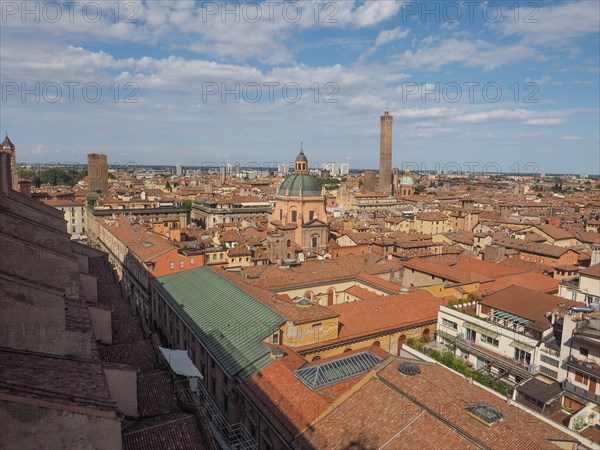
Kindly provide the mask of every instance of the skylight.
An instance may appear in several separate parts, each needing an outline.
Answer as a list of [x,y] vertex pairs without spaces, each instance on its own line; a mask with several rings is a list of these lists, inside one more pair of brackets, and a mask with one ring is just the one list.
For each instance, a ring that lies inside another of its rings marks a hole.
[[494,408],[484,403],[476,403],[466,407],[467,411],[472,415],[478,420],[490,426],[497,421],[501,420],[503,418],[503,414]]
[[332,385],[367,372],[383,360],[369,351],[366,351],[319,364],[299,369],[294,374],[311,389],[317,389]]

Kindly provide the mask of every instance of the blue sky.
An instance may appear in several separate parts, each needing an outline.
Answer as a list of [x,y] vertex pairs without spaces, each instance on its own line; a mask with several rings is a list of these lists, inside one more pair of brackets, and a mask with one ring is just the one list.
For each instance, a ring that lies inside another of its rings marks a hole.
[[62,3],[6,1],[1,2],[0,50],[2,91],[0,124],[16,145],[18,162],[84,162],[87,152],[106,152],[111,163],[200,165],[206,163],[267,163],[293,160],[302,141],[311,163],[346,162],[353,168],[378,168],[379,117],[387,107],[393,116],[393,166],[432,169],[454,163],[463,168],[499,167],[503,172],[536,171],[598,174],[600,170],[599,104],[600,1],[477,2],[320,1],[243,3],[237,2],[149,1],[97,2]]

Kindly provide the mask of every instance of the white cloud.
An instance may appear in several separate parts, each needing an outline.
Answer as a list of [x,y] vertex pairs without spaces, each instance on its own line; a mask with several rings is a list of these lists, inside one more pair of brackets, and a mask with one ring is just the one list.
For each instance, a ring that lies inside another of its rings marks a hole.
[[516,17],[514,12],[506,17],[498,26],[505,35],[517,35],[523,37],[526,42],[532,43],[543,46],[560,47],[568,45],[575,39],[591,34],[596,34],[596,40],[599,29],[600,3],[596,0],[583,0],[574,2],[567,2],[563,4],[551,6],[542,6],[538,3],[532,2],[523,5],[518,8],[518,16]]
[[537,59],[538,55],[532,48],[518,44],[499,46],[480,40],[471,41],[452,38],[441,42],[436,46],[428,46],[431,42],[426,43],[426,46],[413,51],[407,50],[402,54],[395,57],[395,62],[398,66],[432,71],[438,70],[447,65],[456,64],[471,68],[480,67],[487,71],[520,61],[526,60]]
[[406,37],[410,31],[407,29],[402,29],[398,26],[394,28],[389,30],[384,30],[379,33],[376,39],[375,46],[378,47],[387,43]]

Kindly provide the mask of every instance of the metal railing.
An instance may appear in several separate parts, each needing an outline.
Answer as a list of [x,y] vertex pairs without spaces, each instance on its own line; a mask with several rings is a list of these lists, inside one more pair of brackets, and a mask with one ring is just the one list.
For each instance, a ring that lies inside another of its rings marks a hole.
[[564,391],[572,393],[584,399],[594,403],[597,405],[600,405],[600,396],[580,387],[575,386],[574,384],[570,383],[568,379],[565,379],[562,384],[562,388]]
[[258,450],[258,444],[254,438],[241,422],[232,424],[228,422],[201,383],[198,383],[197,391],[193,392],[187,388],[187,395],[194,404],[203,406],[213,435],[221,448],[228,450]]

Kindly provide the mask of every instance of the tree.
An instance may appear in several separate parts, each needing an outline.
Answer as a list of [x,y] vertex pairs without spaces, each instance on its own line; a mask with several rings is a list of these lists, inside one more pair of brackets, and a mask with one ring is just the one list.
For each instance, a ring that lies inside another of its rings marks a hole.
[[415,187],[414,192],[417,194],[419,194],[425,190],[425,186],[420,184],[419,184]]
[[173,190],[172,189],[170,184],[168,180],[166,182],[165,189],[169,191]]

